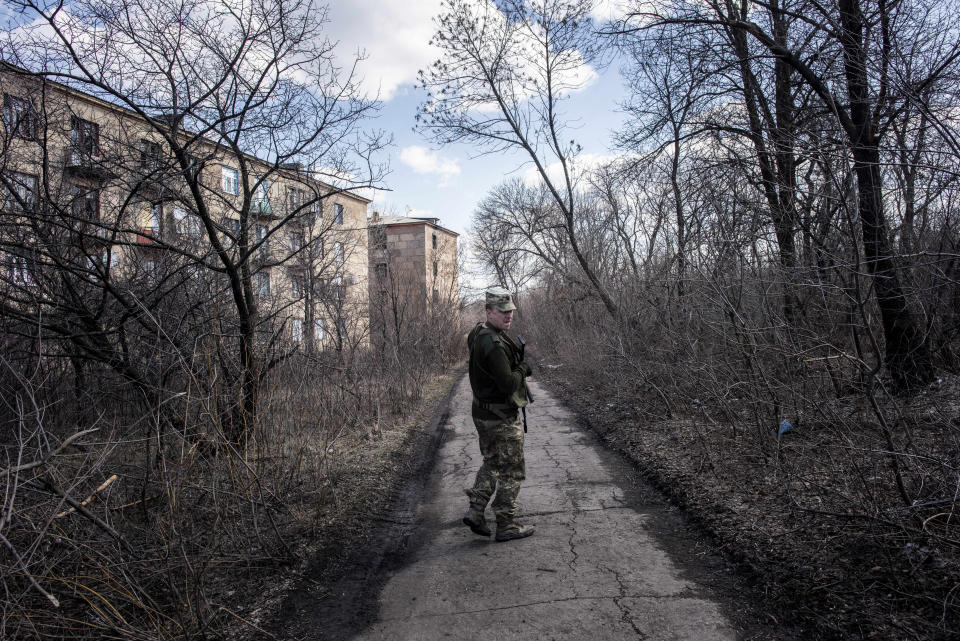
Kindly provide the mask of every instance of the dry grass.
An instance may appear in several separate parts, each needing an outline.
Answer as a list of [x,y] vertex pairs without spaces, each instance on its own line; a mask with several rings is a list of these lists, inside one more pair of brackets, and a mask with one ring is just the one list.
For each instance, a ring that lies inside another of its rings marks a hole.
[[302,370],[282,371],[265,385],[263,418],[243,453],[221,439],[207,398],[183,399],[183,428],[159,433],[146,416],[137,417],[134,403],[114,403],[100,414],[91,431],[67,444],[67,436],[75,432],[63,413],[36,401],[51,391],[22,386],[15,398],[28,400],[3,447],[7,455],[0,533],[4,538],[0,569],[5,598],[0,616],[0,637],[14,639],[66,638],[129,639],[220,638],[244,630],[255,635],[271,604],[303,567],[326,549],[334,560],[342,542],[360,538],[404,472],[406,460],[424,446],[425,420],[454,379],[452,373],[435,376],[412,398],[386,412],[379,411],[381,396],[390,392],[374,370],[357,369],[349,386],[335,384],[343,372],[333,372],[327,380]]

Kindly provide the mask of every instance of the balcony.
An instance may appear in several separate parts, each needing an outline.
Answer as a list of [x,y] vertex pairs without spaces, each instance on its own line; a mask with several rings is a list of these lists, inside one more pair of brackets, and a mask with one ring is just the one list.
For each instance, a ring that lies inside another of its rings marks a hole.
[[276,218],[279,216],[275,212],[269,200],[261,199],[254,199],[251,203],[251,213],[260,218]]
[[99,154],[95,154],[86,149],[76,146],[70,146],[65,151],[65,168],[68,173],[74,176],[104,180],[116,177],[116,174],[104,166]]
[[114,230],[102,225],[99,221],[89,221],[87,222],[79,222],[74,228],[72,232],[74,234],[72,242],[76,244],[99,246],[112,243],[114,236]]
[[135,240],[135,244],[141,246],[152,246],[156,245],[159,238],[159,229],[155,227],[145,227],[137,230]]
[[270,266],[278,263],[279,261],[277,255],[269,245],[259,247],[251,255],[251,259],[253,263],[259,266]]

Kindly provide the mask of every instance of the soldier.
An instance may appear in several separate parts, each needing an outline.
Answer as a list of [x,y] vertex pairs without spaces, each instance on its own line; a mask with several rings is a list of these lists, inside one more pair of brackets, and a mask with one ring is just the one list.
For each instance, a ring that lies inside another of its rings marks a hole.
[[462,521],[477,535],[488,536],[492,533],[486,522],[484,512],[487,504],[493,496],[492,506],[497,522],[496,541],[507,541],[526,537],[534,534],[534,527],[516,522],[517,498],[521,483],[525,479],[524,433],[519,411],[529,403],[525,379],[531,375],[531,368],[520,358],[520,348],[507,333],[516,307],[508,290],[494,286],[486,291],[485,309],[486,321],[478,324],[468,335],[470,381],[473,393],[472,418],[477,429],[483,462],[477,474],[473,487],[466,491],[471,505]]

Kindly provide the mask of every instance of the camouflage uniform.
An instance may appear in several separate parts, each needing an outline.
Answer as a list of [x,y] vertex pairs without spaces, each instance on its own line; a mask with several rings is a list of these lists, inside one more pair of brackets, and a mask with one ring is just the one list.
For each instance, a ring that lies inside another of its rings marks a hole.
[[[520,360],[519,346],[504,332],[479,323],[468,335],[468,345],[470,349],[470,381],[473,392],[472,417],[478,432],[480,449],[483,460],[472,488],[466,490],[471,508],[481,515],[492,496],[492,506],[499,528],[512,524],[517,510],[517,497],[521,483],[525,479],[524,444],[524,432],[519,410],[528,404],[525,379],[530,372],[529,367]],[[508,293],[502,290],[506,294],[509,309],[514,309]],[[483,532],[471,527],[478,534]]]

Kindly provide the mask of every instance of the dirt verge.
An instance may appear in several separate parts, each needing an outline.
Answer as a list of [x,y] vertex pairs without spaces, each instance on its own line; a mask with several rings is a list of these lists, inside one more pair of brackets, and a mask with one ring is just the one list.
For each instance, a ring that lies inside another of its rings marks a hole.
[[440,377],[426,388],[420,408],[401,423],[382,430],[377,439],[362,441],[344,453],[352,459],[340,467],[345,471],[337,481],[338,493],[318,505],[313,519],[291,528],[290,538],[299,541],[296,552],[299,562],[286,569],[282,575],[267,577],[246,588],[257,595],[256,602],[244,610],[250,614],[236,628],[236,638],[306,639],[332,641],[349,638],[371,618],[385,568],[403,553],[415,522],[415,511],[441,441],[451,396],[464,371],[456,370]]

